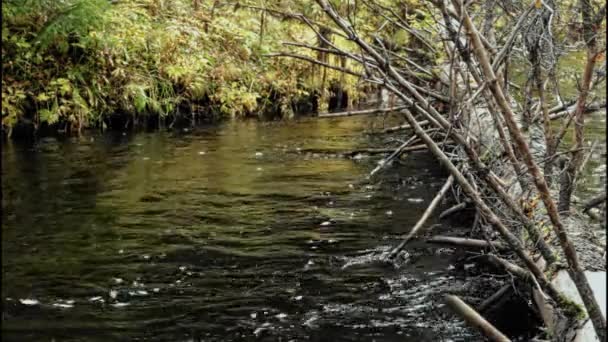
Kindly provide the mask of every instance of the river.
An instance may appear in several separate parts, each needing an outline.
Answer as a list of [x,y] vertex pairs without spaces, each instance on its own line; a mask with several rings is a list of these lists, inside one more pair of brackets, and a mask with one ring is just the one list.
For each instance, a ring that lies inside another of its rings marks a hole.
[[[5,142],[2,151],[2,264],[3,340],[106,341],[110,340],[217,341],[261,340],[266,341],[476,341],[481,337],[445,307],[441,296],[448,292],[475,299],[470,267],[454,250],[414,242],[407,257],[398,268],[366,261],[398,243],[397,236],[409,231],[447,176],[427,153],[413,153],[370,183],[362,182],[380,157],[346,159],[324,154],[301,153],[306,149],[345,150],[382,145],[386,137],[364,134],[382,121],[368,116],[331,119],[307,119],[279,122],[234,121],[184,132],[88,135],[78,138],[45,138],[33,145]],[[435,229],[443,233],[462,229],[454,222]],[[523,325],[532,319],[521,314],[510,323]],[[492,293],[499,285],[492,283],[478,299]],[[512,331],[513,338],[523,332]]]
[[[298,153],[298,148],[350,149],[374,144],[375,137],[361,134],[371,126],[371,119],[362,117],[328,120],[313,119],[278,123],[234,122],[184,133],[115,134],[62,140],[46,139],[31,147],[9,143],[3,150],[3,275],[2,292],[4,307],[3,335],[9,339],[36,338],[153,338],[173,340],[196,338],[236,340],[246,337],[297,339],[320,336],[346,340],[365,338],[403,341],[406,334],[413,338],[471,334],[460,322],[436,319],[424,289],[453,279],[447,271],[451,256],[428,254],[400,271],[380,266],[342,267],[357,256],[391,246],[394,240],[387,240],[412,226],[444,178],[431,157],[414,153],[403,167],[393,168],[373,184],[358,184],[372,168],[377,158],[355,160]],[[40,303],[28,306],[20,302],[30,299]]]

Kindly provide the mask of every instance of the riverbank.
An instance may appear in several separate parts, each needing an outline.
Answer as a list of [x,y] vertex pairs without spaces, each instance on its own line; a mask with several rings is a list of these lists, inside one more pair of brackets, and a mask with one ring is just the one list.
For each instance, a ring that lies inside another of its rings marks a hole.
[[[302,28],[307,26],[298,20],[249,8],[232,7],[218,2],[176,1],[171,6],[155,0],[133,0],[109,2],[105,0],[71,0],[66,2],[34,1],[25,5],[18,2],[8,2],[3,6],[2,55],[3,59],[2,116],[2,130],[5,135],[28,136],[41,133],[79,134],[83,129],[124,130],[134,126],[141,128],[168,127],[239,117],[283,118],[341,109],[355,105],[363,95],[355,77],[290,59],[264,57],[268,52],[282,48],[281,40],[288,38],[311,39],[316,35]],[[339,59],[327,56],[327,63],[340,64]],[[310,50],[301,55],[315,55]]]

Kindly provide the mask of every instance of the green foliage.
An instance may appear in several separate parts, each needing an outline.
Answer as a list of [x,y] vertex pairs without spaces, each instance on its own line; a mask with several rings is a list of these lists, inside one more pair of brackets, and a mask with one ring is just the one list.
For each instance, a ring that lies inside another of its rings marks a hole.
[[[316,34],[300,21],[242,6],[211,0],[199,0],[196,12],[193,0],[61,0],[8,0],[3,3],[2,55],[3,59],[2,120],[4,127],[12,127],[19,119],[31,120],[36,123],[77,122],[85,126],[99,123],[105,115],[116,112],[138,115],[168,115],[185,106],[213,108],[225,116],[240,116],[257,115],[266,107],[273,91],[280,93],[279,106],[287,108],[291,99],[306,95],[308,91],[316,90],[327,100],[330,80],[338,80],[349,92],[351,101],[358,96],[359,79],[295,59],[265,57],[268,53],[286,50],[313,58],[319,57],[316,51],[281,45],[285,40],[318,44]],[[242,0],[241,4],[300,12],[328,26],[332,25],[320,9],[308,0]],[[363,9],[357,15],[362,35],[373,35],[382,18]],[[402,31],[392,29],[384,38],[406,45],[411,38]],[[354,43],[333,34],[330,39],[339,47],[352,48]],[[335,1],[341,12],[349,10],[349,1]],[[327,56],[327,63],[341,66],[342,60],[335,56]],[[363,73],[362,68],[347,61],[344,66]]]
[[109,7],[109,2],[106,0],[78,0],[67,4],[63,7],[58,9],[52,10],[50,14],[51,18],[43,26],[34,41],[41,49],[45,49],[52,45],[58,47],[62,52],[66,52],[69,48],[69,38],[71,37],[76,40],[79,40],[86,35],[88,31],[97,27],[102,23],[104,13]]

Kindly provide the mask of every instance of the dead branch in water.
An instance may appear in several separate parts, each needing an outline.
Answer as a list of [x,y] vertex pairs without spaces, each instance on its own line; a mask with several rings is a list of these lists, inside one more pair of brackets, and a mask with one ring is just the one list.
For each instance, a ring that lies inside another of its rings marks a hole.
[[466,202],[462,202],[451,207],[442,212],[439,216],[440,219],[442,219],[454,213],[462,210],[465,209],[468,203]]
[[405,142],[390,155],[386,158],[378,162],[379,165],[371,171],[367,178],[369,179],[370,178],[374,176],[377,172],[381,170],[388,165],[389,165],[392,160],[400,155],[407,149],[410,144],[414,142],[417,138],[415,135],[414,136],[409,139],[409,140]]
[[[568,108],[567,110],[557,111],[548,116],[551,120],[555,120],[566,116],[573,115],[576,108]],[[590,113],[598,111],[606,108],[606,102],[602,102],[600,103],[593,103],[588,105],[584,107],[583,113]]]
[[434,236],[426,240],[427,243],[442,244],[454,246],[467,248],[486,249],[495,249],[505,251],[510,250],[510,247],[508,245],[501,242],[490,242],[483,240],[466,238],[462,238],[445,236]]
[[489,262],[495,266],[500,268],[507,272],[517,276],[523,280],[529,280],[531,276],[530,272],[521,267],[514,264],[508,261],[498,257],[492,254],[485,255],[485,256]]
[[[359,149],[341,153],[342,155],[349,156],[354,156],[358,154],[371,154],[369,155],[378,154],[384,154],[393,152],[396,150],[393,148],[370,148],[366,149]],[[403,153],[405,152],[409,152],[426,150],[429,148],[425,145],[421,144],[402,148],[399,152]]]
[[[352,150],[348,151],[338,150],[314,149],[302,149],[298,150],[298,153],[313,154],[328,154],[335,155],[343,157],[350,158],[354,157],[358,155],[372,155],[393,153],[397,150],[394,148],[363,148],[361,149]],[[397,148],[398,152],[397,156],[398,155],[408,152],[412,152],[428,150],[427,146],[423,144],[418,145],[408,146],[400,148]],[[449,142],[439,144],[440,146],[449,143]]]
[[[396,126],[387,128],[382,130],[381,133],[387,134],[385,133],[391,133],[403,130],[407,130],[413,128],[408,124],[404,124],[402,125]],[[430,122],[427,120],[423,120],[418,123],[422,126],[423,125],[428,125]]]
[[406,245],[419,231],[424,225],[437,206],[444,197],[447,192],[452,185],[454,178],[453,176],[450,176],[446,182],[429,205],[421,217],[416,224],[399,245],[395,248],[388,254],[387,259],[393,259]]
[[477,308],[478,312],[482,312],[486,310],[491,306],[498,300],[504,296],[511,288],[512,284],[508,284],[503,286],[502,286],[499,290],[483,301]]
[[350,116],[361,115],[376,114],[392,112],[398,111],[406,107],[404,106],[396,106],[389,108],[376,108],[361,110],[354,111],[334,112],[335,113],[330,112],[317,114],[319,118],[328,118],[337,117]]
[[459,297],[452,295],[447,295],[445,299],[449,306],[461,317],[468,323],[476,328],[484,335],[493,341],[500,342],[508,342],[512,341],[508,338],[497,329],[472,308],[464,302]]
[[583,213],[585,213],[591,209],[606,203],[606,192],[604,192],[594,197],[587,202],[583,205]]

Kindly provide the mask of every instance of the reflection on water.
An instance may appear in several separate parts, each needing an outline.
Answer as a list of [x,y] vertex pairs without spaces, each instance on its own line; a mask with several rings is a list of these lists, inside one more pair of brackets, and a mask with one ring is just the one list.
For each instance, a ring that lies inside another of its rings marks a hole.
[[372,185],[360,184],[377,159],[350,160],[298,153],[298,149],[349,149],[377,145],[376,137],[361,134],[372,125],[369,117],[282,123],[237,122],[181,134],[161,133],[129,135],[118,134],[62,140],[46,139],[31,147],[8,143],[2,150],[3,337],[9,340],[104,340],[111,339],[185,340],[300,339],[333,340],[435,341],[443,336],[469,338],[477,336],[438,305],[447,283],[454,281],[447,270],[452,257],[429,248],[414,252],[412,262],[399,270],[376,263],[343,267],[352,258],[386,249],[395,242],[394,237],[412,226],[444,178],[433,159],[421,153],[409,156],[404,167],[393,168]]

